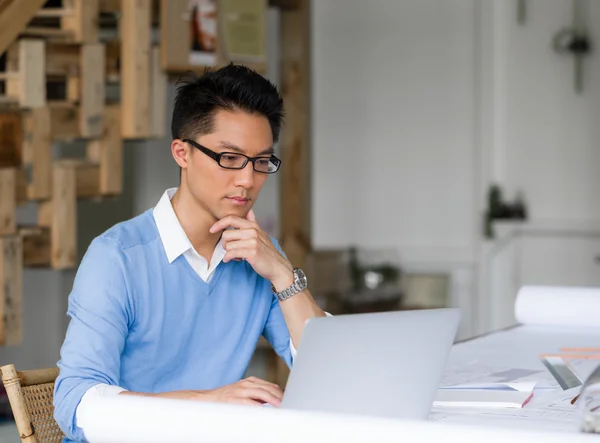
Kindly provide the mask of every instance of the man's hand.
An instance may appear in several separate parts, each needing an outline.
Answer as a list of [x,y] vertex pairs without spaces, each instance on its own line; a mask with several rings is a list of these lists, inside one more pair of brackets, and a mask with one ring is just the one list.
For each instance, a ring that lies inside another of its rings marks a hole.
[[200,391],[198,390],[187,390],[167,392],[155,394],[147,394],[125,391],[120,394],[151,396],[168,398],[229,403],[252,405],[261,405],[266,403],[279,407],[284,393],[278,385],[254,377],[250,377],[235,383],[211,390]]
[[[259,275],[273,283],[278,292],[293,284],[293,268],[289,261],[277,250],[266,233],[257,224],[254,212],[250,210],[245,219],[234,216],[227,216],[220,220],[211,227],[210,232],[215,233],[224,229],[222,236],[223,246],[226,252],[223,262],[238,259],[245,259]],[[235,229],[226,230],[229,226]]]

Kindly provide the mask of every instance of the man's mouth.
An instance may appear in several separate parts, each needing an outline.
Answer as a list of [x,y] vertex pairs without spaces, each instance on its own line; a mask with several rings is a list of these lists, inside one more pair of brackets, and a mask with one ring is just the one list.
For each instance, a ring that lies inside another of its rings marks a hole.
[[249,200],[248,198],[242,197],[227,197],[228,200],[237,205],[245,205]]

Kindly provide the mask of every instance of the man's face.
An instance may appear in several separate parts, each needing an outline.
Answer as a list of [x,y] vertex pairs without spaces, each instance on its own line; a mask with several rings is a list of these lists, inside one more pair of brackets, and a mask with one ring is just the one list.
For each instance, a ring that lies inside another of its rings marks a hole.
[[[244,218],[254,204],[259,193],[268,176],[267,174],[255,172],[251,161],[241,170],[224,169],[212,158],[190,145],[187,173],[181,178],[186,180],[187,187],[196,201],[216,219],[220,219],[229,215],[234,215]],[[269,122],[265,117],[240,111],[231,112],[221,110],[216,113],[214,120],[214,131],[210,134],[200,136],[195,141],[201,145],[217,153],[227,152],[244,154],[250,157],[264,156],[268,157],[272,151],[273,143],[271,128]]]

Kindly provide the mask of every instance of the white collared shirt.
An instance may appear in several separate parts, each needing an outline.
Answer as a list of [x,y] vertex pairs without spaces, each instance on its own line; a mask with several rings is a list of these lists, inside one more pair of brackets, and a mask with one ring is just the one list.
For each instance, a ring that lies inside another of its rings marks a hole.
[[171,203],[171,200],[178,188],[171,188],[166,190],[153,211],[153,214],[163,246],[170,264],[182,254],[195,271],[205,282],[210,282],[215,270],[225,256],[226,252],[222,245],[222,240],[219,241],[212,255],[210,263],[195,250],[189,239],[183,229],[176,215]]
[[[195,250],[180,223],[171,204],[171,199],[178,188],[171,188],[166,190],[153,210],[153,214],[161,240],[170,264],[182,254],[193,269],[204,281],[209,282],[213,275],[215,270],[223,259],[226,253],[221,241],[219,241],[212,255],[210,263]],[[76,422],[78,427],[85,429],[84,417],[88,417],[86,410],[89,403],[94,397],[112,396],[126,390],[122,387],[105,384],[98,384],[88,389],[81,399],[76,411]],[[297,352],[290,337],[290,349],[293,360]]]

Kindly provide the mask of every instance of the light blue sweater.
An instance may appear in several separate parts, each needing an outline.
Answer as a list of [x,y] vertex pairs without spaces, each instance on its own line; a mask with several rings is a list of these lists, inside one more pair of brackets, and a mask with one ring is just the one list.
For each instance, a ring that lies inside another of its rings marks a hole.
[[139,216],[115,226],[94,240],[81,261],[69,299],[68,314],[71,318],[59,363],[60,374],[56,381],[54,397],[55,418],[69,439],[84,440],[83,431],[76,426],[75,413],[81,398],[89,388],[100,383],[119,386],[131,391],[158,392],[191,389],[209,389],[236,382],[243,377],[259,338],[263,334],[286,363],[291,367],[290,336],[276,297],[271,291],[270,282],[260,276],[244,261],[221,262],[209,283],[204,282],[190,266],[183,255],[169,264],[152,212],[148,210]]

